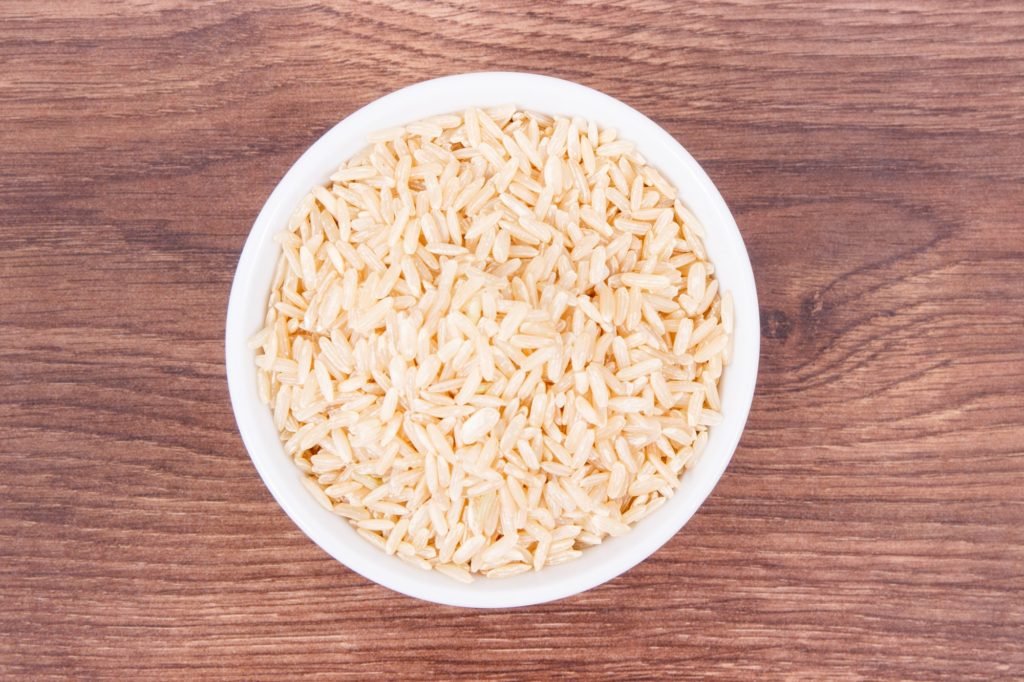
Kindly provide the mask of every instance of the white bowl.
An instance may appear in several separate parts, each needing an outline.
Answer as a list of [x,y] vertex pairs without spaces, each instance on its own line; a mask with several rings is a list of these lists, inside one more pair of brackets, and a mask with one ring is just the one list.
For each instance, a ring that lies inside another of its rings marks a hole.
[[[241,254],[230,295],[226,325],[226,365],[231,401],[243,440],[258,471],[274,498],[302,531],[334,558],[368,579],[403,594],[438,603],[470,607],[509,607],[540,603],[573,595],[608,581],[648,557],[672,537],[698,509],[722,475],[740,439],[753,397],[759,354],[760,326],[755,284],[748,256],[738,228],[719,192],[697,162],[661,127],[623,102],[579,84],[540,75],[493,72],[451,76],[414,84],[374,101],[337,124],[310,147],[280,181],[258,215]],[[705,453],[684,476],[676,494],[656,512],[639,522],[629,533],[588,549],[575,561],[503,579],[480,578],[468,585],[413,566],[384,553],[358,536],[345,520],[322,509],[301,483],[301,474],[285,454],[269,410],[258,398],[253,352],[247,348],[247,339],[261,327],[279,248],[271,238],[284,227],[292,211],[315,184],[324,183],[339,163],[366,146],[366,133],[439,114],[508,103],[550,114],[577,115],[618,130],[621,137],[635,142],[640,153],[678,188],[683,200],[706,226],[706,245],[722,289],[733,292],[735,307],[735,337],[732,363],[726,368],[721,384],[723,423],[712,428]]]

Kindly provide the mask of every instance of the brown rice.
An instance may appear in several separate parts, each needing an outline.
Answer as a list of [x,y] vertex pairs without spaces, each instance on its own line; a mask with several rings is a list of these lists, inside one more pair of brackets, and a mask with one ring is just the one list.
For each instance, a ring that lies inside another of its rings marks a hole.
[[390,554],[461,581],[511,575],[569,561],[607,537],[620,535],[664,503],[705,446],[709,428],[722,421],[718,382],[730,356],[733,298],[722,295],[702,242],[705,231],[668,181],[637,154],[632,143],[579,118],[550,117],[505,106],[441,116],[372,134],[369,145],[303,199],[277,240],[282,248],[262,329],[253,338],[261,398],[269,405],[286,450],[318,503],[349,521],[365,539]]

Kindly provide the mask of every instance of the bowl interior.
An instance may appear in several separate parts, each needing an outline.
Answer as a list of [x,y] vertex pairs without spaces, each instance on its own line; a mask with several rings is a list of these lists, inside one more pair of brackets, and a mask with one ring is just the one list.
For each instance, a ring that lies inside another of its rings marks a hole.
[[[538,603],[571,595],[606,581],[646,558],[678,531],[702,503],[721,476],[739,440],[753,397],[759,351],[760,328],[756,292],[750,263],[738,229],[720,194],[694,159],[665,130],[622,102],[584,86],[550,77],[516,73],[474,73],[426,81],[392,93],[362,108],[331,129],[303,154],[276,187],[257,218],[243,250],[231,291],[226,328],[226,362],[231,400],[244,443],[268,489],[294,522],[329,554],[367,578],[392,589],[425,600],[460,606],[499,607]],[[683,477],[678,491],[662,508],[638,523],[630,533],[586,550],[577,561],[503,579],[480,578],[468,586],[388,556],[366,542],[342,519],[322,509],[301,485],[301,475],[284,453],[268,408],[258,401],[253,353],[245,341],[261,327],[278,249],[272,238],[284,225],[297,204],[315,184],[325,182],[339,163],[364,147],[366,133],[433,115],[508,103],[549,114],[578,115],[619,131],[620,136],[636,143],[638,151],[678,188],[681,198],[705,225],[707,248],[723,290],[732,291],[735,304],[734,358],[723,374],[721,386],[724,422],[712,428],[705,453]]]

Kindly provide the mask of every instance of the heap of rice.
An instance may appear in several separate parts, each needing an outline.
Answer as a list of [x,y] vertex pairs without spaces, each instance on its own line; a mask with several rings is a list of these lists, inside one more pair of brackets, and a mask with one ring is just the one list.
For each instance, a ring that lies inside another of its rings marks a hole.
[[253,337],[260,395],[271,406],[286,452],[304,473],[309,491],[325,508],[351,521],[360,535],[390,554],[467,582],[473,573],[506,576],[574,559],[585,548],[622,533],[664,503],[707,442],[708,428],[721,421],[718,381],[729,358],[732,325],[731,298],[721,295],[702,242],[703,228],[676,196],[676,190],[615,132],[586,122],[501,107],[439,116],[371,136],[371,145],[306,196],[278,238],[282,252],[272,284],[264,328]]

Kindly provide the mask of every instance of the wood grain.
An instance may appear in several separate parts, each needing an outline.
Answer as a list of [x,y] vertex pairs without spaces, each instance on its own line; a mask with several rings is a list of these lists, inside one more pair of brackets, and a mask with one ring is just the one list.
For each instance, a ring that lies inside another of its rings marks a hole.
[[[1024,7],[1013,1],[656,2],[563,3],[402,0],[331,4],[127,2],[5,2],[0,8],[0,550],[0,674],[9,678],[404,678],[589,678],[1020,679],[1024,674],[1024,93]],[[233,269],[251,222],[280,175],[315,138],[349,112],[399,86],[443,74],[490,69],[538,71],[576,80],[612,94],[652,116],[702,161],[732,207],[752,256],[762,305],[763,348],[758,392],[745,437],[724,479],[694,520],[650,560],[607,585],[562,602],[518,610],[475,612],[420,603],[368,583],[327,557],[292,525],[271,499],[245,454],[229,408],[222,357],[223,320]]]

